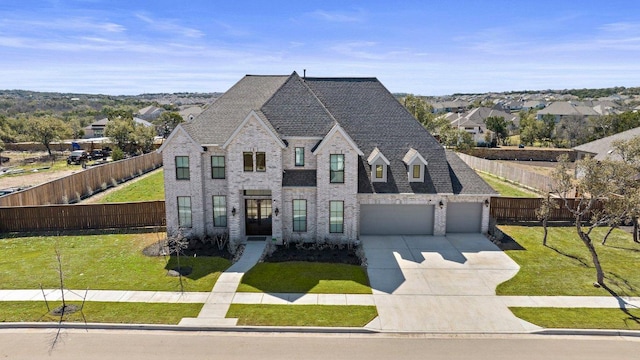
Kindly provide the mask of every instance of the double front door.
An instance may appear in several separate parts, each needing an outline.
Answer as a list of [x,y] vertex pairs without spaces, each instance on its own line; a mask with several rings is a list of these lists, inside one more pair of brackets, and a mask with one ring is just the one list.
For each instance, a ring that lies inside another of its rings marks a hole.
[[245,199],[245,213],[246,235],[272,235],[272,207],[270,199]]

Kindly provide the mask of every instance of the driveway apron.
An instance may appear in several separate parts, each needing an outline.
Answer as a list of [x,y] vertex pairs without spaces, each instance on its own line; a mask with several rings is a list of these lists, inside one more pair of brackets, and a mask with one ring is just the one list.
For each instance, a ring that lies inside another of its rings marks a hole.
[[368,264],[368,272],[379,316],[366,326],[372,330],[416,332],[527,332],[540,328],[516,318],[500,298],[494,294],[496,286],[512,277],[518,272],[519,266],[485,237],[480,234],[449,234],[445,236],[361,236]]

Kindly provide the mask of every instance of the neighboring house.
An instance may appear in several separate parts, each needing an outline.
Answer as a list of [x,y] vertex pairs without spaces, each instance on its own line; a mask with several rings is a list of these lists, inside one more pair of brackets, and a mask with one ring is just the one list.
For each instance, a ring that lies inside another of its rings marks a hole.
[[583,105],[577,105],[570,102],[564,101],[558,101],[552,103],[545,108],[537,112],[537,119],[540,121],[545,114],[549,114],[554,115],[556,123],[560,122],[563,118],[570,117],[579,117],[586,118],[590,116],[600,116],[600,114],[590,107]]
[[141,109],[136,113],[136,117],[146,120],[152,121],[158,118],[165,110],[161,108],[151,105]]
[[543,109],[545,106],[545,102],[540,100],[528,100],[523,103],[522,110],[527,111],[531,109]]
[[195,117],[203,112],[203,109],[199,106],[189,106],[182,109],[178,112],[185,122],[186,121],[190,121],[194,119]]
[[[103,118],[91,124],[84,128],[85,132],[84,138],[88,139],[89,138],[100,138],[105,136],[104,133],[105,128],[109,120],[108,118]],[[136,117],[132,118],[136,123],[141,124],[147,127],[154,126],[150,122]]]
[[456,99],[452,101],[435,102],[431,104],[433,109],[433,113],[438,114],[447,113],[451,112],[458,113],[466,111],[471,104],[470,102],[460,99]]
[[502,117],[509,122],[516,125],[520,122],[518,116],[502,111],[485,107],[479,107],[462,114],[451,113],[447,114],[446,119],[450,121],[451,126],[459,129],[463,129],[472,135],[475,142],[480,143],[485,142],[485,135],[487,132],[491,133],[491,131],[486,128],[485,119],[489,117]]
[[640,136],[640,127],[639,127],[616,134],[577,146],[572,149],[576,152],[576,160],[580,160],[588,156],[592,157],[597,160],[611,159],[616,160],[621,160],[620,155],[615,152],[613,145],[614,141],[626,141],[636,137]]
[[457,232],[486,232],[488,228],[489,198],[496,193],[453,152],[447,151],[411,115],[376,78],[300,78],[296,72],[288,76],[245,76],[194,120],[178,125],[161,147],[164,165],[167,233],[181,230],[196,237],[228,232],[231,242],[243,242],[252,237],[292,241],[355,241],[362,234],[427,234],[440,235]]

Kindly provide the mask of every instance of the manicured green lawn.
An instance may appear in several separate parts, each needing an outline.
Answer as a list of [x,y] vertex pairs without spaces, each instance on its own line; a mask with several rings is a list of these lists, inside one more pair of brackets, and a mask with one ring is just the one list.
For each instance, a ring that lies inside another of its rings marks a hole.
[[640,309],[630,309],[626,312],[620,309],[569,308],[528,308],[514,307],[509,309],[518,317],[533,324],[546,328],[600,329],[640,330]]
[[[521,269],[515,277],[499,285],[496,291],[498,295],[535,295],[612,296],[605,288],[597,288],[592,285],[596,276],[590,255],[584,244],[579,240],[574,227],[549,227],[548,247],[542,246],[543,229],[539,226],[532,227],[503,225],[499,228],[514,239],[525,250],[508,250],[504,252],[520,265]],[[591,235],[605,273],[605,284],[619,296],[640,296],[640,272],[637,267],[640,262],[640,244],[634,243],[630,234],[618,229],[613,232],[604,246],[600,243],[607,229],[598,227]]]
[[340,306],[318,305],[264,305],[258,304],[254,305],[236,304],[232,304],[227,314],[227,318],[238,318],[238,325],[273,326],[306,326],[329,327],[363,327],[377,316],[377,312],[375,306]]
[[528,190],[500,179],[494,176],[479,172],[478,173],[485,182],[486,182],[496,191],[501,195],[507,197],[520,197],[533,198],[540,196],[534,192]]
[[[85,302],[82,312],[77,312],[65,316],[64,322],[84,322],[83,315],[88,323],[118,323],[141,324],[178,324],[183,317],[197,317],[203,305],[195,303],[128,303],[106,302]],[[2,302],[0,308],[0,322],[58,322],[61,317],[48,314],[45,302]],[[62,302],[50,302],[49,305],[51,309],[61,306]],[[81,302],[66,302],[73,305],[81,306]]]
[[145,201],[164,200],[164,180],[163,169],[161,168],[147,175],[143,178],[130,184],[126,183],[119,185],[117,189],[110,193],[100,200],[100,203],[132,202],[141,201]]
[[[147,257],[141,252],[145,247],[162,239],[165,233],[146,233],[144,234],[121,234],[58,236],[37,236],[0,239],[0,289],[37,289],[41,285],[46,288],[59,288],[55,248],[61,253],[65,287],[71,289],[85,289],[179,291],[178,278],[167,276],[167,257]],[[185,291],[210,291],[221,272],[231,265],[229,260],[216,257],[198,257],[182,257],[181,265],[193,267],[193,272],[185,278]],[[171,259],[168,269],[175,267],[175,259]]]
[[291,262],[269,263],[259,263],[245,274],[238,288],[239,292],[315,293],[362,294],[370,294],[371,290],[366,272],[361,266],[331,263]]

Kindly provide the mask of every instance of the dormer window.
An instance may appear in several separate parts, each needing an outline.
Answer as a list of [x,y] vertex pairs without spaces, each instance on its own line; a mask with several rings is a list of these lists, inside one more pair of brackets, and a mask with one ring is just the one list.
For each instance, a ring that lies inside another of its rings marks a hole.
[[403,161],[407,167],[408,182],[424,182],[424,175],[426,170],[427,162],[416,149],[411,148],[406,154],[403,159]]
[[380,150],[376,146],[368,158],[367,161],[371,167],[371,182],[387,182],[387,177],[388,167],[390,163]]

